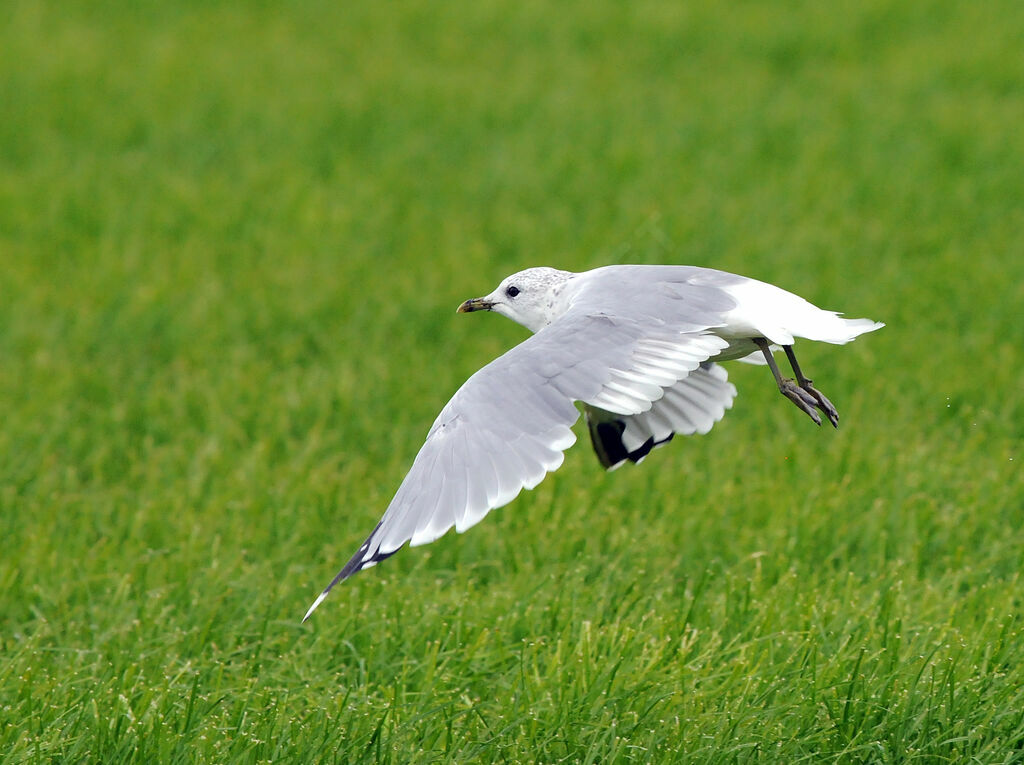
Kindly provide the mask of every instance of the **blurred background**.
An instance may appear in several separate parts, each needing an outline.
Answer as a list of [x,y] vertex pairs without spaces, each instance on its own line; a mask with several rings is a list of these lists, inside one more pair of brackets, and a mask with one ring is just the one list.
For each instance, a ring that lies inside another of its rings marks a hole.
[[[1021,571],[1024,409],[1024,6],[1014,0],[827,3],[604,2],[49,2],[9,0],[0,10],[0,747],[15,761],[67,760],[571,760],[757,761],[822,754],[894,761],[913,748],[939,758],[990,757],[1020,749]],[[307,605],[374,527],[441,405],[472,372],[526,336],[512,322],[453,310],[518,269],[541,264],[577,271],[619,262],[698,264],[771,281],[822,306],[889,325],[845,348],[810,346],[800,359],[844,417],[839,432],[818,431],[779,396],[764,369],[733,368],[737,405],[710,435],[660,449],[642,466],[605,477],[584,442],[568,455],[565,469],[467,534],[404,553],[338,589],[306,627],[297,624]],[[809,689],[786,672],[812,655],[834,657]]]

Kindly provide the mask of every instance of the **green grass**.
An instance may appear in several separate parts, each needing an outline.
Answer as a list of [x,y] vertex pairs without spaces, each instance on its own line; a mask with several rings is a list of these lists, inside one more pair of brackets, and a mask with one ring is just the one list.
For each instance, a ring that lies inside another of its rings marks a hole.
[[[0,754],[2,762],[766,762],[1024,762],[1024,174],[1024,7],[1019,2],[701,3],[137,3],[8,1],[0,11]],[[494,316],[455,316],[454,307],[521,267],[545,264],[580,270],[619,261],[709,265],[772,281],[826,306],[889,324],[848,347],[804,346],[800,360],[842,412],[842,429],[817,429],[777,393],[764,368],[731,368],[740,398],[711,435],[674,441],[640,466],[605,475],[583,442],[568,453],[565,468],[466,534],[404,552],[339,587],[305,626],[301,614],[377,521],[439,408],[471,372],[524,337],[524,330]]]

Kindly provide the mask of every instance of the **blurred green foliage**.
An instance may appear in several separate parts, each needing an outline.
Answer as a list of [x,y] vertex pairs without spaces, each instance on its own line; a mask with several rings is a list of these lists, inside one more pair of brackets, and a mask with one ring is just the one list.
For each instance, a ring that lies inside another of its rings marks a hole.
[[[0,11],[0,743],[3,762],[528,762],[1016,762],[1024,757],[1022,595],[1024,386],[1024,6],[1014,0],[825,3],[801,2],[337,3],[55,2],[9,0]],[[780,397],[763,369],[731,369],[741,396],[709,436],[673,442],[639,466],[605,476],[583,443],[569,453],[564,469],[472,530],[402,554],[340,587],[306,626],[301,613],[379,518],[437,411],[468,374],[524,337],[521,328],[489,316],[455,317],[453,308],[519,268],[544,264],[579,270],[615,262],[695,263],[771,280],[824,306],[885,321],[888,328],[844,348],[809,346],[800,358],[844,416],[840,432],[819,431]]]

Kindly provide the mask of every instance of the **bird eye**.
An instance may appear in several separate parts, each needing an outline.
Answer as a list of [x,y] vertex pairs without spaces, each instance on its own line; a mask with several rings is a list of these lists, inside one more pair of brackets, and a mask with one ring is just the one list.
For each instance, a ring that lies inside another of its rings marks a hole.
[[515,298],[521,291],[515,286],[509,286],[506,290],[506,295],[511,298]]

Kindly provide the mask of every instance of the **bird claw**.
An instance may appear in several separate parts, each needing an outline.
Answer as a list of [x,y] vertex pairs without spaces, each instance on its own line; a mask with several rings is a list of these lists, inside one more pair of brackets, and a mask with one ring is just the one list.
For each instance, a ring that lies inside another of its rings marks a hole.
[[818,401],[812,394],[800,386],[793,379],[783,379],[779,387],[780,391],[813,420],[816,424],[820,426],[822,422],[821,418],[816,409],[818,406]]
[[807,392],[815,400],[815,404],[826,416],[832,425],[837,428],[839,419],[837,411],[831,401],[823,394],[813,387],[810,380],[805,379],[801,381],[800,386],[802,390]]

